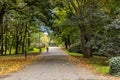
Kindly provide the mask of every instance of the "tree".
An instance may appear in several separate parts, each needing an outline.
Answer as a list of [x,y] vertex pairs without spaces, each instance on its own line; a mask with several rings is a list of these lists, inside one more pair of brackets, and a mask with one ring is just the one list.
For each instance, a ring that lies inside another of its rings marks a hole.
[[[75,24],[77,25],[79,29],[79,33],[81,33],[78,35],[82,35],[80,37],[81,41],[80,39],[82,46],[82,51],[84,55],[84,57],[88,57],[92,56],[91,51],[91,47],[90,43],[92,35],[93,19],[93,14],[97,8],[94,7],[96,3],[97,2],[92,1],[88,1],[82,0],[84,1],[80,0],[82,1],[76,0],[72,0],[68,1],[66,0],[66,3],[68,3],[67,10],[66,8],[66,13],[70,13],[66,16],[68,16],[67,19],[68,17],[69,21],[75,25]],[[69,16],[71,15],[72,17]]]
[[[52,20],[52,13],[51,8],[52,8],[51,4],[49,0],[43,1],[45,0],[30,0],[32,1],[26,0],[9,0],[11,1],[5,0],[1,0],[3,1],[0,1],[0,33],[0,41],[1,55],[6,54],[7,50],[9,50],[10,55],[13,48],[14,50],[15,48],[15,54],[21,53],[26,55],[27,52],[30,45],[30,35],[35,32],[39,32],[40,30],[39,26],[42,24],[45,24],[47,26],[51,26],[53,21]],[[9,42],[6,41],[10,40],[9,41]],[[5,50],[5,54],[4,52]],[[49,6],[46,6],[47,5]]]

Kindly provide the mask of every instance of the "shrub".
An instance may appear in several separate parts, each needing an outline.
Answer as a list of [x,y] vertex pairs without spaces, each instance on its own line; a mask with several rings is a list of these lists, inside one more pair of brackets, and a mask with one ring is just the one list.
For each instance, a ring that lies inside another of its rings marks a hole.
[[77,43],[73,45],[68,49],[69,52],[82,53],[81,47],[80,43]]
[[115,75],[116,75],[120,76],[120,57],[113,57],[115,58],[111,58],[110,61],[109,66],[110,64],[110,71],[109,69],[110,74]]
[[32,47],[31,45],[29,48],[29,51],[33,51],[34,49],[33,45]]

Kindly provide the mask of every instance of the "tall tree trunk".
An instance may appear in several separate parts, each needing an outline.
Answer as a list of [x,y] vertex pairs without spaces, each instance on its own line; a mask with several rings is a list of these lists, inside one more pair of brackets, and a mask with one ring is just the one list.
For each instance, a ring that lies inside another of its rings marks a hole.
[[70,40],[70,35],[68,35],[68,39],[67,40],[69,49],[71,44],[69,43],[71,43]]
[[[28,46],[29,48],[31,43],[30,36],[31,38],[31,33],[28,32]],[[40,38],[40,37],[39,36],[39,38]],[[39,41],[39,43],[40,43],[40,42]]]
[[22,46],[22,54],[24,54],[25,50],[24,48],[26,46],[24,45],[25,41],[23,39]]
[[12,42],[12,43],[9,49],[9,53],[11,56],[12,53],[13,41]]
[[0,39],[1,51],[1,55],[3,55],[3,51],[4,51],[3,46],[4,42],[3,44],[3,32],[4,34],[3,29],[4,29],[3,26],[3,18],[5,14],[5,10],[6,6],[4,3],[2,6],[2,8],[0,12]]
[[2,8],[0,12],[0,43],[1,45],[1,41],[3,37],[3,18],[6,12],[5,10],[6,6],[4,3],[2,6]]
[[1,55],[3,55],[4,49],[4,47],[3,49],[4,45],[3,38],[1,40]]
[[[94,0],[90,0],[89,3],[88,8],[89,6],[89,14],[88,12],[89,16],[89,26],[90,24],[88,32],[89,34],[88,33],[88,38],[89,44],[90,42],[91,44],[92,35],[94,23],[94,19],[93,14],[94,10],[93,12],[94,7],[94,3],[95,5]],[[93,57],[92,50],[92,46],[91,45],[90,43],[90,50],[91,48],[90,52],[91,50],[90,55],[92,57]]]
[[85,32],[87,31],[85,26],[84,25],[82,26],[79,25],[81,37],[80,35],[81,40],[82,50],[82,52],[84,57],[89,58],[91,57],[91,48],[89,43],[90,41],[89,37],[91,37]]
[[5,56],[7,53],[7,40],[8,42],[7,37],[7,32],[6,30],[5,42]]
[[66,39],[64,42],[64,44],[66,49],[68,49],[68,45],[66,44],[68,44]]
[[27,56],[27,49],[26,48],[27,44],[26,40],[28,39],[26,39],[27,33],[27,25],[26,25],[24,34],[23,38],[22,47],[22,53],[25,54],[25,59]]
[[15,38],[15,34],[13,34],[13,37],[12,42],[9,49],[9,53],[11,56],[12,52],[12,48],[14,43]]
[[[19,41],[20,45],[18,46],[22,46],[22,41],[23,37],[22,32],[18,33],[21,35],[19,35],[20,37]],[[21,47],[19,47],[19,53],[20,51],[22,55],[21,48]]]
[[[83,2],[81,3],[81,5],[80,4],[78,0],[75,1],[77,2],[78,6],[76,6],[75,2],[72,0],[70,2],[73,7],[76,13],[77,16],[80,16],[81,20],[78,18],[78,21],[80,21],[83,20],[83,24],[79,24],[78,26],[79,26],[79,29],[80,29],[80,40],[82,45],[82,52],[84,57],[89,58],[91,54],[91,47],[89,46],[90,44],[89,45],[91,38],[90,35],[91,35],[91,33],[90,34],[88,34],[88,31],[90,32],[89,30],[87,30],[87,28],[86,28],[87,26],[86,27],[84,21],[85,2],[86,2],[86,0],[83,0]],[[82,5],[82,6],[81,6]],[[90,28],[89,29],[90,29]]]
[[16,33],[16,47],[15,51],[16,49],[15,54],[18,54],[19,42],[18,30]]

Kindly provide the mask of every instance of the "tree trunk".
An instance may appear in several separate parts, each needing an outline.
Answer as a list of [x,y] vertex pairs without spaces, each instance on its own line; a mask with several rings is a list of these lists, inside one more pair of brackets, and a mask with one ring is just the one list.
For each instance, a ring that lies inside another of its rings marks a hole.
[[70,41],[70,35],[68,35],[68,40],[67,38],[68,46],[70,49],[70,44],[71,46]]
[[[89,3],[88,8],[89,6],[89,14],[88,12],[89,16],[89,25],[90,25],[88,29],[89,29],[88,32],[89,33],[88,36],[88,41],[91,42],[93,29],[94,23],[93,11],[94,7],[94,0],[90,0]],[[92,46],[90,44],[91,53],[90,51],[90,56],[93,57],[92,50]]]
[[6,7],[4,3],[0,12],[0,40],[1,50],[1,54],[2,56],[4,51],[3,44],[4,44],[3,41],[3,28],[4,30],[3,25],[3,18],[5,14],[5,9]]
[[68,49],[68,45],[66,44],[68,44],[66,40],[65,39],[64,45],[65,43],[65,48]]
[[9,52],[10,56],[12,53],[12,49],[14,42],[15,38],[15,34],[13,34],[12,44],[10,45]]
[[3,36],[3,18],[5,14],[6,11],[5,10],[6,7],[4,3],[0,12],[0,44],[1,44]]
[[22,53],[23,55],[25,50],[24,49],[24,40],[22,43]]
[[22,53],[25,54],[25,59],[27,56],[27,49],[26,51],[27,42],[24,40],[28,40],[26,39],[27,33],[27,26],[26,24],[25,31],[23,38],[22,47]]
[[31,43],[30,36],[31,38],[31,33],[28,32],[28,46],[29,48]]
[[4,50],[3,45],[4,47],[3,43],[4,45],[3,41],[3,37],[1,40],[1,55],[3,55]]
[[7,40],[8,42],[7,37],[7,32],[6,30],[5,42],[5,56],[7,53]]
[[90,40],[88,38],[89,35],[86,34],[86,31],[85,26],[81,26],[79,25],[80,30],[81,32],[80,31],[81,37],[80,35],[81,40],[82,50],[83,56],[86,58],[90,58],[91,56],[90,57],[91,53],[91,47],[89,45]]
[[18,32],[17,30],[16,37],[16,50],[15,54],[18,54],[19,43],[19,39]]

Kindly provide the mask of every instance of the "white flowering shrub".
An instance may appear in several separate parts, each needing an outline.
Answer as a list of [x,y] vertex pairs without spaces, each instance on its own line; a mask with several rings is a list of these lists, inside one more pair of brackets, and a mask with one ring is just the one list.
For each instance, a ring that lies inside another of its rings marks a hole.
[[110,64],[110,71],[109,69],[110,74],[115,75],[116,75],[120,76],[120,57],[113,57],[115,58],[111,58],[110,61],[109,66]]

